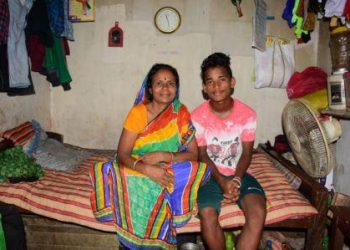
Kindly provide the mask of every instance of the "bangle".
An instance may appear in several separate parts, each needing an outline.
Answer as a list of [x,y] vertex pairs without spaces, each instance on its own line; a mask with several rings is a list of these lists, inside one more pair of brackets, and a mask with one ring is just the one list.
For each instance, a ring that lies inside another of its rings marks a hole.
[[134,161],[132,167],[130,167],[134,170],[136,170],[136,164],[142,159],[138,159]]
[[170,164],[171,163],[172,163],[174,159],[174,153],[173,152],[169,152],[171,156]]
[[238,183],[238,188],[242,187],[241,186],[241,178],[237,176],[238,177],[235,177],[231,180],[234,181],[237,183]]

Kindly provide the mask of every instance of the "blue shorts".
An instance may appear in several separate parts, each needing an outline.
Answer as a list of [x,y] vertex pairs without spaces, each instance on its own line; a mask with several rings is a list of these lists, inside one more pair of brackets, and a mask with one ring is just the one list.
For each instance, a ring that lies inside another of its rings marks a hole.
[[[199,210],[200,210],[206,207],[212,207],[216,209],[220,213],[221,202],[223,199],[223,193],[219,185],[216,181],[212,176],[209,181],[203,186],[199,189],[198,193],[198,197],[197,201]],[[265,194],[263,189],[256,179],[251,175],[246,173],[243,177],[241,183],[239,200],[238,198],[237,203],[240,208],[241,206],[240,202],[244,197],[246,195],[252,193],[262,195],[265,199]],[[225,178],[232,179],[235,177],[233,176],[224,176]]]

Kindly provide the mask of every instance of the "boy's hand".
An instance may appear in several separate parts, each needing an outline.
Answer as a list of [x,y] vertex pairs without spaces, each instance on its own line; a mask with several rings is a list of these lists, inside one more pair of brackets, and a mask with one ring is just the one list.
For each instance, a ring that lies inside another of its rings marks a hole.
[[240,193],[239,184],[236,182],[232,180],[225,180],[223,187],[223,194],[224,198],[221,204],[227,204],[234,203],[238,200]]
[[153,152],[145,154],[142,158],[142,161],[146,164],[153,165],[157,164],[161,162],[165,162],[169,160],[169,152],[164,152],[156,151],[158,152]]

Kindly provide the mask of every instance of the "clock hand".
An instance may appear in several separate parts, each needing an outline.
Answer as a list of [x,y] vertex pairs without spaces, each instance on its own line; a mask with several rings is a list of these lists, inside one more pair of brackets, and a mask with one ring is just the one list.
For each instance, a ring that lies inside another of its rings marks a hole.
[[169,22],[168,15],[166,13],[167,24],[168,22],[168,28],[169,26]]

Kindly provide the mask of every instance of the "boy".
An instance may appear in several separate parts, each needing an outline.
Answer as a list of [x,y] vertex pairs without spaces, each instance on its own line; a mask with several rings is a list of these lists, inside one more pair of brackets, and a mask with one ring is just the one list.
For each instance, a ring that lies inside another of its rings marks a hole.
[[246,172],[251,161],[256,129],[256,112],[238,100],[231,97],[236,82],[230,67],[230,57],[222,53],[214,53],[205,59],[201,65],[202,91],[206,101],[192,112],[192,121],[197,130],[196,137],[199,148],[199,160],[208,164],[212,169],[212,176],[209,182],[200,189],[198,195],[198,205],[203,239],[210,249],[225,249],[225,240],[223,231],[220,226],[218,219],[220,211],[220,204],[237,203],[244,212],[246,222],[243,228],[237,244],[237,249],[257,249],[261,235],[266,215],[265,200],[265,194],[257,180]]

